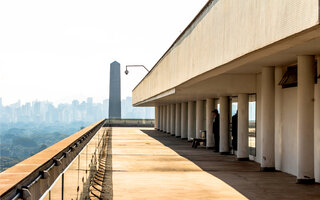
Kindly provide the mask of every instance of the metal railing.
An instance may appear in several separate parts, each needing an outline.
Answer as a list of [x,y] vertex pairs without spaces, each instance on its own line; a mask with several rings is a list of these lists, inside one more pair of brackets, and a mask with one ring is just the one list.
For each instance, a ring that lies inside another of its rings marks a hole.
[[[104,119],[84,129],[59,142],[18,164],[10,168],[4,172],[0,173],[0,184],[5,186],[0,192],[0,200],[15,199],[86,199],[90,198],[89,190],[92,177],[99,169],[97,164],[101,158],[101,152],[105,145],[104,143],[107,133],[107,129],[100,130],[107,120]],[[25,173],[24,177],[19,177],[19,173]],[[33,169],[27,168],[29,164]]]
[[143,127],[154,127],[155,120],[153,119],[106,119],[105,125],[103,126],[108,127]]

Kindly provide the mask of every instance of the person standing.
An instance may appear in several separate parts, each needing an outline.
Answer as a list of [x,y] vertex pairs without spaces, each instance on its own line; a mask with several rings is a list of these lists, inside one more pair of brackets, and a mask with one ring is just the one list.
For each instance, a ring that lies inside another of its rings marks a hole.
[[213,119],[213,129],[214,139],[215,141],[214,152],[219,152],[219,148],[220,132],[220,122],[219,113],[217,109],[216,109],[212,111]]
[[232,116],[232,147],[235,152],[237,149],[238,132],[238,110],[235,115]]

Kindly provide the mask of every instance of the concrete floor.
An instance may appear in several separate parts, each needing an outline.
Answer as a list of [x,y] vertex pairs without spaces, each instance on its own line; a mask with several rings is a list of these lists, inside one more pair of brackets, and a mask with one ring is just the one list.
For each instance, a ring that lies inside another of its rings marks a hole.
[[280,172],[260,172],[259,164],[251,161],[238,161],[231,155],[220,155],[204,148],[191,149],[191,143],[151,129],[145,128],[112,128],[112,135],[108,138],[107,159],[107,171],[104,186],[104,194],[103,199],[247,199],[320,199],[320,185],[301,185],[295,184],[296,177]]

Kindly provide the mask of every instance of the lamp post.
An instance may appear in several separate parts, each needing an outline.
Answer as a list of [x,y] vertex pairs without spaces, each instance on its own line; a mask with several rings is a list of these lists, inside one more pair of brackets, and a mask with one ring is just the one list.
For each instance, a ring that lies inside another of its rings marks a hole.
[[126,74],[127,76],[129,72],[127,68],[130,67],[142,67],[149,72],[149,70],[143,65],[126,65],[125,75]]

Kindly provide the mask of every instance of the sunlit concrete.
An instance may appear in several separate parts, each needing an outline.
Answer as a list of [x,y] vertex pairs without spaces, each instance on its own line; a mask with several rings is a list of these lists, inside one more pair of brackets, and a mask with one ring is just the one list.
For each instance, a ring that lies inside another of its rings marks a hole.
[[[219,1],[208,1],[207,7],[203,9],[192,23],[172,45],[155,66],[133,91],[132,101],[134,105],[141,103],[157,95],[184,84],[194,85],[197,82],[238,67],[244,64],[249,65],[251,70],[259,70],[261,66],[278,65],[281,63],[289,63],[296,59],[297,52],[310,52],[319,53],[319,45],[318,50],[312,49],[314,43],[313,39],[319,37],[319,30],[309,35],[319,24],[319,0],[309,0],[305,1],[297,0],[270,1],[248,0],[236,1],[238,0]],[[307,41],[311,41],[304,51],[300,45]],[[193,92],[188,94],[194,97],[195,93]],[[211,93],[216,93],[211,89]],[[289,51],[284,53],[285,49]],[[219,84],[218,88],[223,86]],[[238,68],[238,72],[242,70]],[[295,47],[295,49],[289,49]]]
[[237,161],[233,155],[221,155],[205,149],[192,149],[190,144],[186,141],[149,128],[118,128],[112,128],[111,142],[108,145],[108,177],[103,187],[108,188],[103,199],[190,199],[292,199],[318,199],[320,196],[320,185],[315,185],[307,187],[295,183],[295,177],[286,173],[278,172],[272,172],[268,173],[260,172],[260,165],[251,161]]
[[[211,133],[210,126],[212,120],[210,115],[202,116],[201,102],[210,99],[221,99],[220,140],[220,153],[229,153],[231,122],[229,98],[248,93],[252,98],[251,105],[256,104],[256,110],[252,106],[250,113],[250,159],[260,163],[263,171],[279,170],[294,175],[299,179],[314,179],[320,184],[320,180],[319,83],[313,84],[316,73],[307,72],[309,78],[298,74],[298,82],[296,66],[302,72],[316,63],[310,60],[319,56],[320,48],[319,0],[300,1],[296,0],[270,1],[248,0],[238,1],[234,0],[226,1],[209,0],[197,16],[163,55],[133,91],[133,106],[153,106],[176,103],[189,102],[188,117],[188,126],[185,130],[189,133],[189,140],[199,134],[201,123],[206,121],[207,141],[209,147]],[[240,125],[240,132],[245,134],[247,125],[244,119]],[[245,144],[239,144],[246,139],[241,137],[237,144],[246,149]],[[198,101],[196,109],[189,103]],[[241,155],[240,150],[233,153]],[[256,114],[255,126],[253,119]],[[306,56],[309,60],[306,66]]]
[[[109,199],[162,199],[210,199],[214,198],[227,199],[246,199],[243,195],[218,178],[204,171],[194,163],[163,144],[158,140],[149,136],[145,131],[150,131],[153,129],[148,129],[140,130],[136,128],[113,128],[112,135],[112,154],[107,156],[112,156],[112,195]],[[104,199],[108,199],[107,194]],[[170,136],[162,133],[163,135]],[[181,140],[175,139],[181,142]]]

